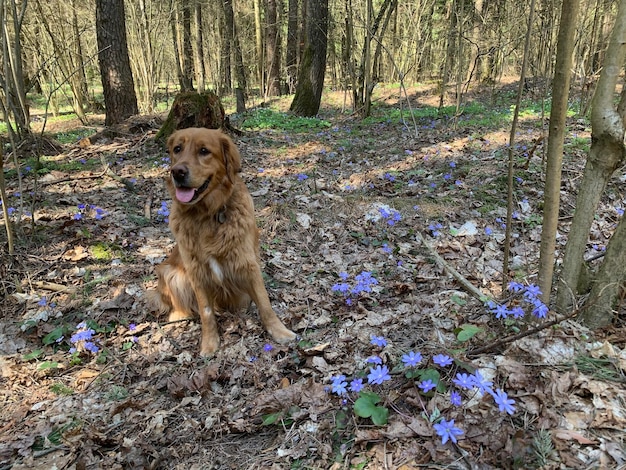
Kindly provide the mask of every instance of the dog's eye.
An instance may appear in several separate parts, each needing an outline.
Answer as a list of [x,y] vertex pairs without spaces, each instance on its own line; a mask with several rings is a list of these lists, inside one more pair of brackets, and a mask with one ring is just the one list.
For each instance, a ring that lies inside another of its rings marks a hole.
[[182,146],[181,145],[178,145],[174,146],[172,150],[173,152],[173,153],[177,154],[178,153],[182,150]]
[[206,147],[202,147],[199,151],[200,155],[205,156],[209,155],[211,152]]

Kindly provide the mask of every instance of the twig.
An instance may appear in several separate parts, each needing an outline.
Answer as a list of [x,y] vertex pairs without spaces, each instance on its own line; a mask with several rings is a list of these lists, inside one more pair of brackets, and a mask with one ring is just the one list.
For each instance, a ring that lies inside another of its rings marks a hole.
[[79,180],[96,179],[101,178],[107,174],[107,169],[102,172],[94,175],[83,176],[77,177],[67,177],[59,179],[52,181],[44,181],[46,182],[39,181],[39,186],[46,186],[58,184],[65,182],[77,181]]
[[76,288],[55,283],[44,281],[35,281],[31,284],[38,288],[55,292],[63,292],[68,291],[66,292],[72,293],[76,292]]
[[151,212],[152,198],[152,194],[149,194],[149,195],[144,204],[144,216],[147,220],[151,220]]
[[556,319],[542,324],[534,328],[503,339],[492,344],[465,352],[467,357],[474,357],[480,354],[491,351],[509,343],[513,342],[553,326],[561,322],[572,318],[576,316],[581,312],[578,309],[565,316],[556,318]]
[[427,250],[436,261],[439,264],[462,285],[464,289],[481,302],[485,300],[485,294],[483,293],[451,266],[438,254],[434,248],[430,246],[419,232],[416,232],[416,236],[418,240]]

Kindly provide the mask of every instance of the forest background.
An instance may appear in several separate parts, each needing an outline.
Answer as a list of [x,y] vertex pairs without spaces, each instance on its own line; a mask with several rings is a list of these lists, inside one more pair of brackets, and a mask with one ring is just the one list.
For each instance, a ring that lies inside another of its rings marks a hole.
[[[527,4],[505,0],[381,2],[276,1],[246,2],[71,0],[70,2],[1,0],[3,67],[2,68],[3,111],[7,145],[4,146],[3,176],[12,190],[8,194],[2,181],[3,221],[7,228],[7,251],[3,256],[3,304],[7,314],[27,337],[46,346],[43,349],[8,338],[5,364],[14,361],[20,368],[19,377],[36,370],[44,376],[50,394],[72,395],[77,386],[65,389],[66,383],[75,383],[82,372],[61,370],[70,365],[54,356],[66,353],[71,345],[66,338],[72,329],[67,320],[60,323],[31,316],[49,311],[49,297],[33,290],[33,272],[53,271],[49,260],[35,269],[22,253],[37,248],[40,251],[51,239],[42,242],[37,227],[50,221],[69,225],[62,215],[49,215],[50,208],[69,203],[61,196],[37,192],[40,187],[63,185],[65,178],[94,179],[93,173],[71,172],[69,166],[47,181],[51,153],[57,152],[58,158],[79,159],[76,149],[95,153],[106,170],[103,174],[129,190],[129,181],[111,170],[111,153],[128,153],[106,147],[127,137],[131,148],[142,148],[138,155],[161,154],[149,130],[138,141],[129,136],[160,123],[161,115],[180,91],[217,91],[234,123],[246,128],[256,119],[256,126],[279,125],[302,145],[316,141],[326,124],[336,130],[341,122],[359,120],[366,134],[372,118],[390,113],[402,129],[399,136],[395,130],[380,142],[395,149],[397,144],[388,142],[407,141],[405,155],[416,155],[425,142],[450,145],[456,138],[485,141],[493,122],[478,131],[465,121],[492,115],[488,105],[507,108],[510,134],[501,141],[497,154],[503,157],[498,167],[505,183],[496,197],[503,238],[486,269],[476,276],[481,289],[476,289],[437,254],[459,249],[453,242],[436,242],[424,258],[438,262],[443,272],[451,274],[478,303],[467,308],[475,311],[452,329],[452,337],[492,344],[503,333],[484,319],[491,328],[468,326],[491,297],[501,305],[515,306],[519,299],[507,297],[509,282],[523,280],[525,286],[541,287],[535,308],[548,309],[556,316],[547,322],[505,323],[504,332],[512,334],[503,344],[517,344],[534,334],[550,342],[550,327],[572,328],[578,348],[599,349],[579,339],[595,333],[612,339],[600,354],[603,366],[616,369],[623,383],[623,353],[616,346],[624,341],[611,325],[621,325],[622,286],[625,278],[624,218],[604,217],[609,205],[620,217],[624,206],[620,186],[612,184],[614,172],[623,165],[625,99],[622,91],[626,1],[532,1]],[[381,435],[359,427],[364,416],[362,406],[353,407],[358,419],[345,428],[343,414],[322,457],[293,445],[285,455],[293,462],[316,462],[317,467],[337,459],[374,465],[385,457],[375,443],[387,439],[398,444],[408,435],[425,437],[433,428],[426,429],[412,421]],[[299,182],[309,180],[304,196],[289,186],[294,212],[286,215],[292,229],[311,229],[310,216],[304,217],[297,207],[326,193],[330,179],[344,190],[356,181],[365,189],[368,164],[357,155],[363,148],[353,143],[364,137],[347,134],[356,155],[349,155],[346,145],[340,145],[345,158],[333,164],[332,176],[317,165],[296,175]],[[563,440],[573,440],[584,447],[594,440],[579,434],[580,427],[568,426],[551,415],[549,420],[557,428],[571,433],[557,437],[554,431],[546,440],[544,427],[510,422],[507,429],[532,431],[525,435],[524,449],[534,457],[516,455],[511,440],[490,447],[488,460],[495,465],[504,454],[509,466],[542,460],[563,462],[571,449],[561,446]],[[17,448],[27,459],[38,458],[38,451],[62,450],[72,461],[99,460],[93,456],[80,455],[66,431],[85,432],[84,418],[65,420],[63,426],[49,424],[46,430],[26,422],[28,439],[5,441],[4,454],[12,462]],[[118,315],[129,308],[118,288],[98,278],[102,293],[94,295],[92,278],[72,279],[71,294],[56,282],[38,280],[39,290],[53,289],[56,303],[78,321],[84,319],[77,312],[92,311],[84,305],[103,310],[98,301],[111,301]],[[188,370],[179,373],[180,381],[173,384],[162,378],[173,371],[161,370],[160,380],[166,382],[172,397],[199,393],[237,379],[220,370],[183,358]],[[439,425],[448,422],[436,414],[441,407],[436,395],[453,392],[443,386],[444,377],[434,376],[432,367],[419,374],[421,381],[434,380],[439,389],[416,396],[407,392],[399,405],[399,397],[379,392],[382,406],[370,395],[368,405],[377,412],[414,404],[422,395],[429,399],[425,421]],[[384,186],[376,196],[378,211],[385,218],[396,214],[393,205],[409,204],[397,195],[402,164],[387,165],[397,159],[383,152],[375,160]],[[113,242],[81,251],[90,228],[82,227],[57,255],[66,261],[92,260],[103,254],[105,261],[118,262],[119,234],[114,235]],[[393,235],[384,230],[373,237],[365,229],[354,229],[362,245],[387,250],[391,244],[394,256],[407,250],[407,240],[428,246],[414,227]],[[266,424],[297,422],[302,430],[317,421],[313,417],[324,398],[311,396],[308,403],[297,401],[299,408],[310,407],[307,416],[255,403]],[[321,382],[351,368],[337,360],[336,346],[302,354]],[[128,447],[122,436],[113,438],[123,453],[107,452],[107,462],[136,458],[155,462],[173,455],[155,457],[154,440]],[[98,325],[88,329],[102,336],[101,341],[138,353],[118,330],[130,322],[98,315]],[[575,185],[562,177],[564,146],[581,145]],[[516,188],[519,171],[533,169],[532,182],[546,191],[538,191],[529,203]],[[78,130],[53,136],[68,135],[80,146],[68,151],[51,136],[58,123],[71,118]],[[393,278],[393,288],[379,279],[383,294],[390,303],[395,294],[414,296],[414,286]],[[166,218],[167,205],[151,212],[156,192],[143,202],[144,219],[138,227]],[[88,213],[100,222],[105,211],[95,204],[78,203],[78,218],[70,213],[71,226]],[[531,109],[537,122],[530,139],[520,135],[518,117]],[[404,344],[397,338],[395,351],[377,352],[390,367],[394,358],[419,343]],[[588,382],[573,374],[563,392],[580,393],[581,382],[586,393],[595,396]],[[105,138],[105,147],[94,150],[94,131],[127,124]],[[221,430],[248,433],[254,421],[238,424],[232,415]],[[292,378],[294,388],[304,384],[293,379],[293,364],[268,367],[279,376]],[[93,393],[110,393],[116,375],[104,374]],[[452,144],[450,168],[456,168],[468,148]],[[261,163],[265,157],[253,142],[243,139],[239,144]],[[416,226],[428,226],[427,232],[437,241],[440,222],[430,224],[416,215]],[[528,203],[536,209],[523,219],[523,242],[515,229],[520,211],[527,211]],[[124,381],[122,397],[110,399],[133,408],[126,393],[140,393]],[[573,197],[579,192],[578,201],[569,200],[575,211],[566,211],[559,204],[563,192]],[[462,171],[468,179],[457,186],[482,186],[481,176]],[[366,310],[385,302],[373,299],[366,292],[358,304]],[[480,453],[481,439],[467,440],[467,451],[474,457]],[[82,346],[82,365],[96,364],[101,354],[92,356]],[[217,406],[205,403],[190,414],[191,421]],[[397,445],[393,457],[407,463],[407,446]],[[348,205],[338,212],[339,217],[349,207],[372,222],[368,210]],[[297,100],[305,83],[311,85],[311,99]],[[384,325],[388,320],[369,321],[368,335],[377,337],[374,326]],[[24,411],[16,411],[2,429],[10,430]],[[601,458],[612,458],[620,464],[623,453],[613,449]],[[299,135],[296,123],[310,125],[311,135]],[[326,336],[321,332],[329,325],[319,323],[319,335],[307,340],[313,344]],[[494,366],[494,374],[505,384],[511,377]],[[528,251],[527,241],[540,242],[540,253]],[[201,385],[185,381],[200,372],[204,374]],[[440,449],[430,450],[430,458],[447,460]],[[268,188],[262,184],[252,194],[266,197]],[[82,285],[80,308],[75,303],[75,288]],[[461,348],[468,359],[481,348]],[[320,226],[335,227],[338,222],[330,216]],[[350,322],[360,317],[352,311],[342,312]],[[270,198],[265,202],[280,213],[280,204]],[[599,457],[591,452],[582,460],[585,465]],[[452,303],[465,304],[458,292],[451,296]],[[434,329],[444,332],[448,326],[433,320]],[[264,433],[274,439],[290,436],[279,432]],[[471,225],[457,224],[479,239]],[[476,252],[467,251],[471,263],[476,261]],[[156,326],[142,315],[148,330]],[[71,183],[64,190],[77,192],[77,186]],[[274,239],[277,250],[290,251]],[[450,229],[450,237],[458,236],[458,227]],[[263,114],[267,107],[277,110],[276,114]],[[232,358],[233,350],[228,348],[223,358]],[[516,370],[517,365],[505,364],[506,371]],[[51,446],[46,440],[51,434],[57,443]],[[141,296],[126,287],[125,295]],[[471,373],[480,368],[462,364]],[[102,444],[90,433],[95,448]],[[505,318],[509,313],[489,307]],[[321,307],[322,314],[338,307]],[[246,396],[252,401],[255,393],[249,389]],[[423,177],[415,167],[409,174]],[[502,352],[500,343],[488,347]],[[15,402],[15,395],[5,395],[6,400]],[[525,394],[515,394],[518,405]],[[56,448],[63,435],[68,441]],[[258,384],[256,375],[246,383]],[[422,184],[435,184],[424,176]],[[300,122],[298,115],[313,118]],[[558,232],[567,234],[567,245]],[[557,444],[558,458],[550,445]],[[420,194],[408,190],[412,199]],[[458,213],[459,219],[472,214]],[[10,229],[18,234],[16,243]]]

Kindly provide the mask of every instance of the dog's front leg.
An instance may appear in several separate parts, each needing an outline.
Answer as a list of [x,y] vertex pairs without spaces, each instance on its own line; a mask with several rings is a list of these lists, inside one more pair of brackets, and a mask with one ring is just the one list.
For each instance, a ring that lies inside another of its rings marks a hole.
[[250,281],[251,291],[249,295],[258,308],[261,323],[274,340],[280,343],[288,343],[296,338],[296,334],[287,328],[285,326],[278,317],[272,308],[267,291],[264,284],[260,268],[257,265],[256,269],[251,270],[249,274],[251,277]]
[[195,279],[193,283],[193,287],[196,297],[198,305],[198,311],[200,316],[202,331],[200,353],[203,356],[209,356],[214,354],[219,347],[219,336],[218,329],[214,307],[208,298],[203,284],[199,280]]

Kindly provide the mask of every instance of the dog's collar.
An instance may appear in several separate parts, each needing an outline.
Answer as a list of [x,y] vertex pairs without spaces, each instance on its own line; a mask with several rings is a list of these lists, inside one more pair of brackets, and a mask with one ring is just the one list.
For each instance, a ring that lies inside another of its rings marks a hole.
[[226,220],[226,207],[224,206],[217,212],[216,217],[217,221],[221,224],[223,224]]

